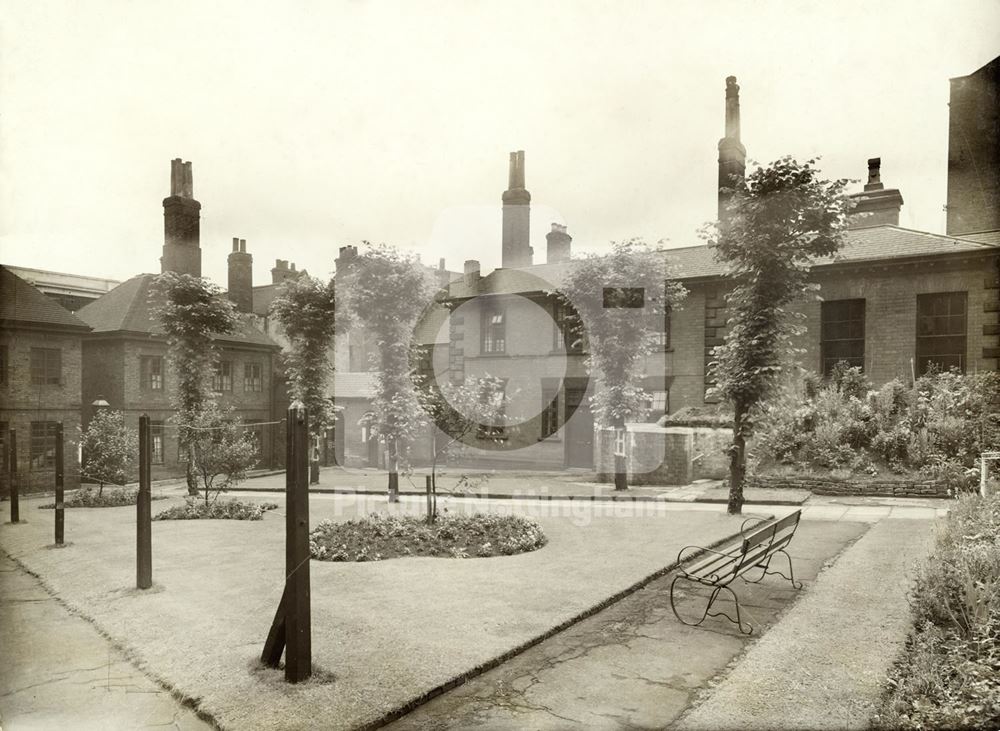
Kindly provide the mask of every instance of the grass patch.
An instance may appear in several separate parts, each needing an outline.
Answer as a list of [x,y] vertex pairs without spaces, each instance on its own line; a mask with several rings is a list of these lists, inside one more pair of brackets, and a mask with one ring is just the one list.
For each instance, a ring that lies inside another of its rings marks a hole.
[[274,503],[256,503],[233,500],[222,501],[218,500],[208,503],[192,496],[185,499],[185,504],[172,507],[153,516],[152,520],[184,520],[207,519],[261,520],[266,511],[275,509],[279,506]]
[[[123,487],[106,489],[99,494],[97,489],[87,487],[76,491],[64,500],[64,507],[70,508],[74,507],[95,508],[131,506],[136,505],[138,492],[138,488]],[[40,509],[55,509],[55,503],[50,503],[39,506]],[[165,499],[165,496],[151,496],[153,500]]]
[[913,598],[915,625],[902,656],[891,670],[887,690],[875,719],[879,728],[924,729],[967,729],[1000,728],[1000,493],[984,499],[976,495],[963,496],[950,513],[946,527],[939,536],[935,551],[918,579]]
[[329,561],[372,561],[409,556],[427,556],[457,558],[487,557],[522,553],[542,548],[547,540],[539,525],[524,517],[477,514],[466,516],[439,516],[433,525],[428,525],[424,519],[411,516],[396,516],[373,513],[366,518],[344,522],[323,521],[309,534],[312,558]]

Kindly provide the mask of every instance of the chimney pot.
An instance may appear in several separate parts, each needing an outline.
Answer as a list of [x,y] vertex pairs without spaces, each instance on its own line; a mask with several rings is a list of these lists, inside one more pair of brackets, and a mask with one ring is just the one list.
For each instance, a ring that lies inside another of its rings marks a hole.
[[244,239],[240,239],[239,242],[239,250],[242,254],[246,252],[246,242]]
[[444,271],[446,268],[445,263],[445,259],[446,258],[442,257],[439,260],[439,267],[438,267],[440,271]]
[[232,251],[236,253],[239,249],[239,239],[235,237],[233,237],[232,242]]

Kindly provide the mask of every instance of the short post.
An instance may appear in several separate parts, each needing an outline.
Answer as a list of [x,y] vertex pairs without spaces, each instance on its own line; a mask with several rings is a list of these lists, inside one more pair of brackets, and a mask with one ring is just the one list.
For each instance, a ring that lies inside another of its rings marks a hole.
[[150,418],[144,413],[139,420],[139,488],[137,498],[137,588],[142,589],[149,589],[152,585],[151,546],[151,496],[150,492],[151,482],[150,478],[151,460],[151,437]]
[[10,498],[11,503],[10,508],[10,523],[19,523],[19,506],[17,458],[17,448],[16,431],[11,429],[9,433],[10,440],[9,465],[10,489],[11,493]]
[[57,422],[56,427],[55,464],[55,543],[58,547],[64,544],[64,432],[62,422]]
[[294,401],[288,410],[286,440],[286,573],[284,590],[261,655],[261,660],[266,666],[277,667],[283,650],[285,654],[285,681],[294,683],[303,681],[311,677],[311,618],[309,524],[309,433],[307,408],[299,401]]

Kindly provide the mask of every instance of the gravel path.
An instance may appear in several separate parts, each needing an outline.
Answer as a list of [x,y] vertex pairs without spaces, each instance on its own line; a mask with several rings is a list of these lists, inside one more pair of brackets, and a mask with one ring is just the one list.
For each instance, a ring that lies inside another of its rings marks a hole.
[[787,729],[866,728],[888,669],[901,650],[912,622],[906,595],[917,570],[933,547],[933,521],[924,520],[886,520],[879,522],[818,579],[812,590],[798,602],[780,623],[765,634],[703,703],[681,720],[677,729]]

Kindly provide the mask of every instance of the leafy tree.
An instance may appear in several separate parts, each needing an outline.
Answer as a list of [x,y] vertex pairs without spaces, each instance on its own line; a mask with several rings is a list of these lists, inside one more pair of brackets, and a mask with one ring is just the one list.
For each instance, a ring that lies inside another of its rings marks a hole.
[[213,402],[199,411],[191,422],[183,425],[180,430],[182,434],[188,431],[188,439],[193,457],[193,468],[203,490],[206,508],[217,500],[220,494],[234,484],[245,480],[247,472],[255,466],[258,460],[257,447],[252,434],[245,429],[240,419],[232,419],[232,412],[220,410]]
[[[178,379],[178,388],[171,394],[176,412],[174,419],[179,426],[193,426],[202,419],[201,412],[211,406],[215,399],[211,386],[211,377],[218,360],[218,353],[213,342],[213,335],[232,334],[238,322],[235,307],[223,294],[221,289],[204,279],[173,272],[166,272],[156,277],[150,295],[154,310],[164,330],[167,339],[169,360]],[[181,428],[179,433],[180,449],[188,451],[187,480],[189,494],[198,494],[195,471],[194,430]]]
[[366,250],[352,262],[349,277],[350,285],[350,308],[357,320],[374,336],[377,345],[378,371],[375,380],[372,429],[385,448],[388,468],[388,495],[391,502],[398,501],[398,470],[406,467],[409,447],[424,421],[411,374],[409,351],[414,326],[429,301],[429,287],[418,261],[385,244],[373,245],[365,242]]
[[[639,238],[612,243],[612,251],[603,255],[591,254],[575,262],[556,294],[568,310],[567,327],[586,333],[589,348],[586,363],[590,372],[596,374],[597,388],[592,401],[593,412],[600,425],[615,428],[616,438],[621,436],[627,420],[639,419],[645,414],[648,395],[640,386],[644,358],[659,348],[658,334],[662,329],[666,312],[682,300],[686,292],[679,284],[669,279],[666,259],[662,253],[650,250]],[[627,476],[623,457],[615,456],[615,485],[618,490],[627,489]]]
[[733,288],[727,296],[728,328],[724,344],[715,348],[712,372],[715,382],[713,391],[732,403],[734,411],[733,442],[730,448],[730,485],[728,512],[741,513],[743,502],[743,486],[746,470],[746,440],[752,430],[750,411],[769,393],[793,349],[791,339],[803,331],[786,307],[816,288],[808,282],[811,266],[817,257],[832,256],[843,244],[850,201],[844,193],[847,180],[828,181],[820,178],[813,159],[800,164],[789,156],[753,171],[743,182],[739,180],[728,206],[726,222],[708,229],[705,235],[717,258],[726,264]]
[[442,457],[446,460],[453,457],[478,434],[481,425],[498,426],[503,425],[509,401],[502,379],[487,375],[481,377],[467,377],[463,383],[439,385],[429,378],[418,386],[418,397],[421,405],[431,420],[446,436],[439,441],[435,432],[432,460],[431,492],[428,498],[428,523],[433,524],[437,516],[437,502],[436,481],[438,464]]
[[99,497],[102,493],[105,482],[123,486],[130,476],[132,464],[136,462],[139,448],[138,431],[126,427],[123,411],[99,410],[81,434],[81,446],[84,465],[83,476],[99,482]]
[[280,324],[289,342],[283,356],[283,362],[290,387],[290,396],[306,405],[309,414],[310,434],[314,440],[319,439],[334,421],[335,416],[332,405],[326,395],[327,385],[332,369],[329,353],[337,329],[345,330],[348,325],[343,314],[338,323],[334,281],[324,282],[304,274],[285,283],[279,295],[271,304],[270,313]]

